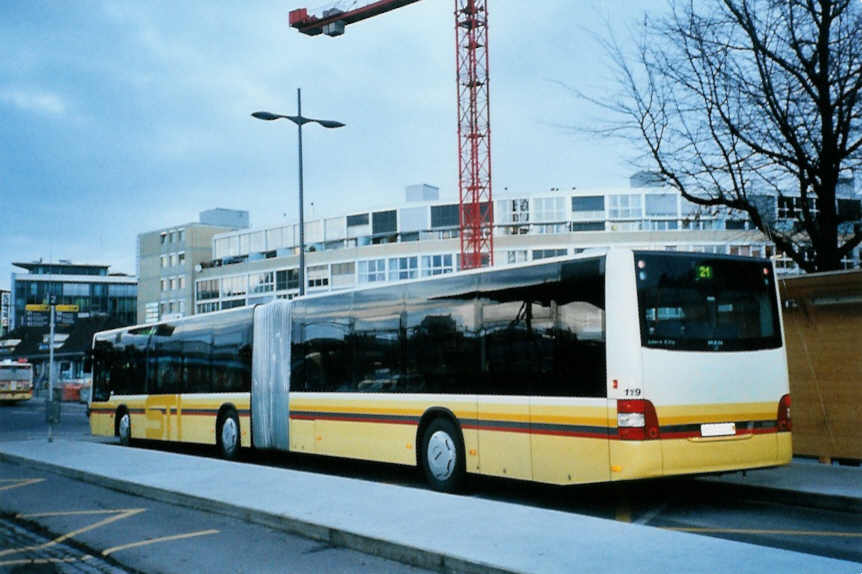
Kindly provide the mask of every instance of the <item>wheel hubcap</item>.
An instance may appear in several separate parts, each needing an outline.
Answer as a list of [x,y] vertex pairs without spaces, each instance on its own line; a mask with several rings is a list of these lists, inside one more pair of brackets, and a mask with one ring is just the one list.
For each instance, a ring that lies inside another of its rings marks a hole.
[[236,442],[238,434],[238,430],[235,422],[233,418],[227,418],[223,423],[221,437],[222,443],[225,453],[229,454],[233,454],[237,447]]
[[445,431],[439,430],[432,434],[428,442],[427,455],[428,467],[434,477],[440,481],[444,481],[451,477],[454,471],[457,458],[457,454],[453,439]]

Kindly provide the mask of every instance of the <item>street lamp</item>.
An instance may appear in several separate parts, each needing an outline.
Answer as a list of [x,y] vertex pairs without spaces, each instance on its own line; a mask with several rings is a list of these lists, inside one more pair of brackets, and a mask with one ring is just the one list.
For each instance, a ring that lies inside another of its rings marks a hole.
[[346,124],[337,121],[309,118],[301,115],[301,89],[297,88],[297,115],[293,116],[277,114],[264,111],[255,112],[251,114],[254,118],[267,121],[286,119],[296,124],[298,129],[299,199],[299,223],[300,245],[299,274],[299,296],[305,295],[305,249],[304,234],[303,177],[302,134],[302,126],[308,123],[316,123],[326,128],[337,128],[342,127]]

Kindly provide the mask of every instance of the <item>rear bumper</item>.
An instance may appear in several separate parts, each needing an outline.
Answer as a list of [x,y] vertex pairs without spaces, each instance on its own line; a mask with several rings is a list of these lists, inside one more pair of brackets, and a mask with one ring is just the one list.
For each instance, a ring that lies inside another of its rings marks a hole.
[[757,435],[748,435],[733,437],[729,439],[674,439],[662,442],[662,454],[663,472],[664,476],[681,474],[708,473],[788,464],[792,457],[791,434],[786,432]]
[[0,391],[0,401],[11,401],[28,400],[32,398],[32,391]]
[[611,480],[621,480],[693,474],[705,474],[777,466],[789,464],[792,458],[792,443],[791,432],[776,432],[767,434],[751,435],[712,439],[690,438],[666,439],[650,441],[612,441],[610,446],[611,460]]

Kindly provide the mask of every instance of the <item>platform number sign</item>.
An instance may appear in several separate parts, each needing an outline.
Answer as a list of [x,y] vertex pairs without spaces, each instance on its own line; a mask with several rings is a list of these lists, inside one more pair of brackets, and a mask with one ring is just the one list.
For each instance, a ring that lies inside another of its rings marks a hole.
[[698,265],[696,268],[696,281],[709,281],[713,279],[713,270],[712,266],[706,265]]

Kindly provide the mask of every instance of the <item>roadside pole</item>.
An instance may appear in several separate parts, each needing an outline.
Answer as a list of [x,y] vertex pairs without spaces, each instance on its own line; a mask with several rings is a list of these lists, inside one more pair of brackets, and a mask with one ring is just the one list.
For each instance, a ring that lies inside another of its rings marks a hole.
[[49,425],[49,434],[48,441],[53,443],[53,426],[55,422],[59,422],[59,408],[57,408],[56,421],[55,420],[53,409],[54,403],[54,376],[55,372],[54,361],[54,342],[56,301],[55,296],[50,296],[50,323],[49,346],[49,375],[48,404],[46,417]]
[[64,312],[78,312],[78,305],[57,305],[56,295],[50,295],[47,304],[27,304],[25,309],[30,312],[49,312],[49,370],[48,393],[46,399],[46,421],[49,426],[48,442],[53,442],[53,427],[60,422],[61,410],[61,397],[55,398],[54,393],[56,374],[54,359],[55,331],[56,315],[57,311]]

